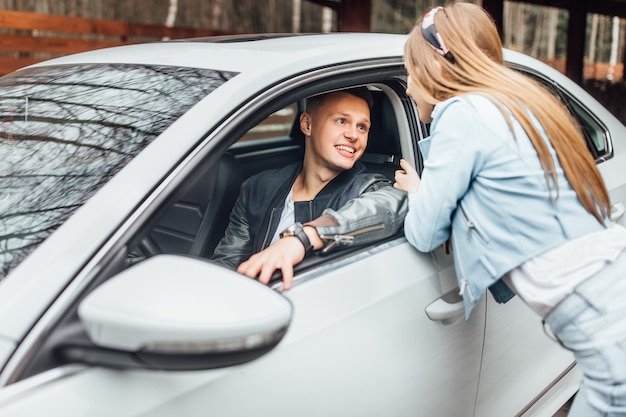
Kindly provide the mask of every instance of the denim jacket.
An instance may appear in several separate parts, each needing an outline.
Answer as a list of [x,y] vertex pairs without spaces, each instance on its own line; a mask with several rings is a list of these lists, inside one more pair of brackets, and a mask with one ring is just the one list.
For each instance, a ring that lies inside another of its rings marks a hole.
[[513,132],[498,109],[486,96],[473,94],[449,99],[436,105],[432,115],[431,136],[419,144],[425,161],[418,192],[409,195],[409,214],[405,221],[405,233],[408,240],[420,251],[429,252],[451,238],[458,283],[464,299],[467,320],[486,289],[490,289],[496,301],[504,303],[515,295],[501,279],[508,272],[528,260],[570,239],[605,228],[581,204],[566,178],[550,143],[544,137],[556,166],[558,186],[547,180],[531,142],[519,124],[511,117]]
[[[295,203],[295,216],[297,221],[305,223],[325,214],[332,216],[338,224],[330,226],[317,226],[316,229],[321,238],[327,242],[325,250],[330,250],[338,246],[361,244],[381,239],[395,234],[402,226],[407,210],[407,200],[405,192],[393,188],[391,181],[382,175],[367,171],[362,163],[357,162],[352,169],[342,172],[324,187],[312,201]],[[224,236],[214,251],[213,260],[235,267],[255,253],[268,247],[277,229],[287,196],[301,168],[301,162],[281,168],[262,172],[246,180],[242,186],[240,195],[232,211],[229,224]]]

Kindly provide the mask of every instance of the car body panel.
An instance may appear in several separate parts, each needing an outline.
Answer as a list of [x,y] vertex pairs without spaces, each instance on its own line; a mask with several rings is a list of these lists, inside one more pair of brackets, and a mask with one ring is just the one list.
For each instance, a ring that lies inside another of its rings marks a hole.
[[[540,318],[517,297],[502,306],[498,304],[489,296],[487,303],[488,316],[485,331],[485,347],[476,415],[488,417],[493,416],[513,415],[534,401],[536,396],[543,388],[552,386],[556,381],[554,369],[567,369],[574,366],[574,356],[564,349],[544,332]],[[570,393],[570,398],[575,392],[579,381],[575,380],[571,382],[575,388]]]
[[16,343],[12,340],[1,337],[0,338],[0,363],[5,363],[10,357],[14,351],[16,347]]
[[[40,386],[26,397],[15,396],[0,402],[0,409],[20,416],[46,411],[46,415],[135,416],[167,416],[175,412],[189,416],[213,414],[224,415],[247,415],[259,410],[279,416],[303,416],[336,415],[353,416],[389,414],[396,416],[412,416],[417,407],[426,415],[439,414],[462,417],[474,405],[483,336],[484,308],[481,303],[470,322],[459,321],[446,327],[430,321],[416,305],[423,305],[437,298],[440,291],[438,272],[427,254],[417,253],[403,238],[364,255],[363,261],[330,266],[331,271],[315,277],[305,274],[298,279],[306,281],[284,294],[294,304],[294,318],[285,338],[273,351],[251,363],[216,371],[168,372],[134,370],[116,371],[93,367]],[[68,405],[53,400],[70,392],[80,400]],[[439,372],[443,367],[455,369],[460,375]],[[402,261],[389,264],[383,261],[391,256]],[[363,276],[363,266],[376,273]],[[321,310],[319,304],[320,296],[325,300]],[[405,271],[423,271],[409,275]],[[434,342],[440,349],[430,349]]]
[[203,43],[202,38],[188,41],[183,40],[113,47],[57,58],[33,66],[97,62],[106,63],[115,62],[183,66],[198,68],[206,68],[245,73],[247,77],[273,77],[298,73],[336,63],[339,56],[344,63],[374,57],[396,57],[402,55],[406,35],[389,34],[356,33],[342,34],[321,34],[278,37],[261,41],[216,43],[209,38]]

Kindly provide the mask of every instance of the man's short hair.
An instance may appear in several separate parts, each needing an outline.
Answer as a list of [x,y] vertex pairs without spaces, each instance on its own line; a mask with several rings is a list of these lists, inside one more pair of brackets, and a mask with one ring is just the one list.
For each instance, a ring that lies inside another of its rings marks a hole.
[[373,104],[373,98],[369,90],[365,87],[354,87],[351,88],[329,92],[317,95],[307,98],[306,105],[306,111],[310,113],[313,112],[322,106],[324,102],[327,97],[334,93],[340,92],[347,93],[362,99],[366,102],[371,111]]

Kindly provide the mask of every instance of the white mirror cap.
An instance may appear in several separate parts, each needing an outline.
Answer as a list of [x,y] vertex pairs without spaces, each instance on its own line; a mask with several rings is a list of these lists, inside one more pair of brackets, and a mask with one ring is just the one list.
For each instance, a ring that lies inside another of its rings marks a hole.
[[292,308],[288,299],[266,286],[227,269],[202,260],[172,255],[158,255],[142,262],[124,271],[105,282],[88,295],[80,304],[78,314],[88,335],[94,344],[104,347],[134,352],[141,351],[171,353],[201,353],[224,352],[258,348],[274,344],[283,336],[291,320]]

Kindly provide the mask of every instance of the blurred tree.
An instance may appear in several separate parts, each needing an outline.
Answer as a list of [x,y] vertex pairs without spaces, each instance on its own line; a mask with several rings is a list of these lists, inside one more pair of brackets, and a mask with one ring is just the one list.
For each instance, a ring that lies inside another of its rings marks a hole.
[[292,0],[293,2],[292,21],[292,32],[295,33],[299,33],[300,31],[301,12],[302,0]]

